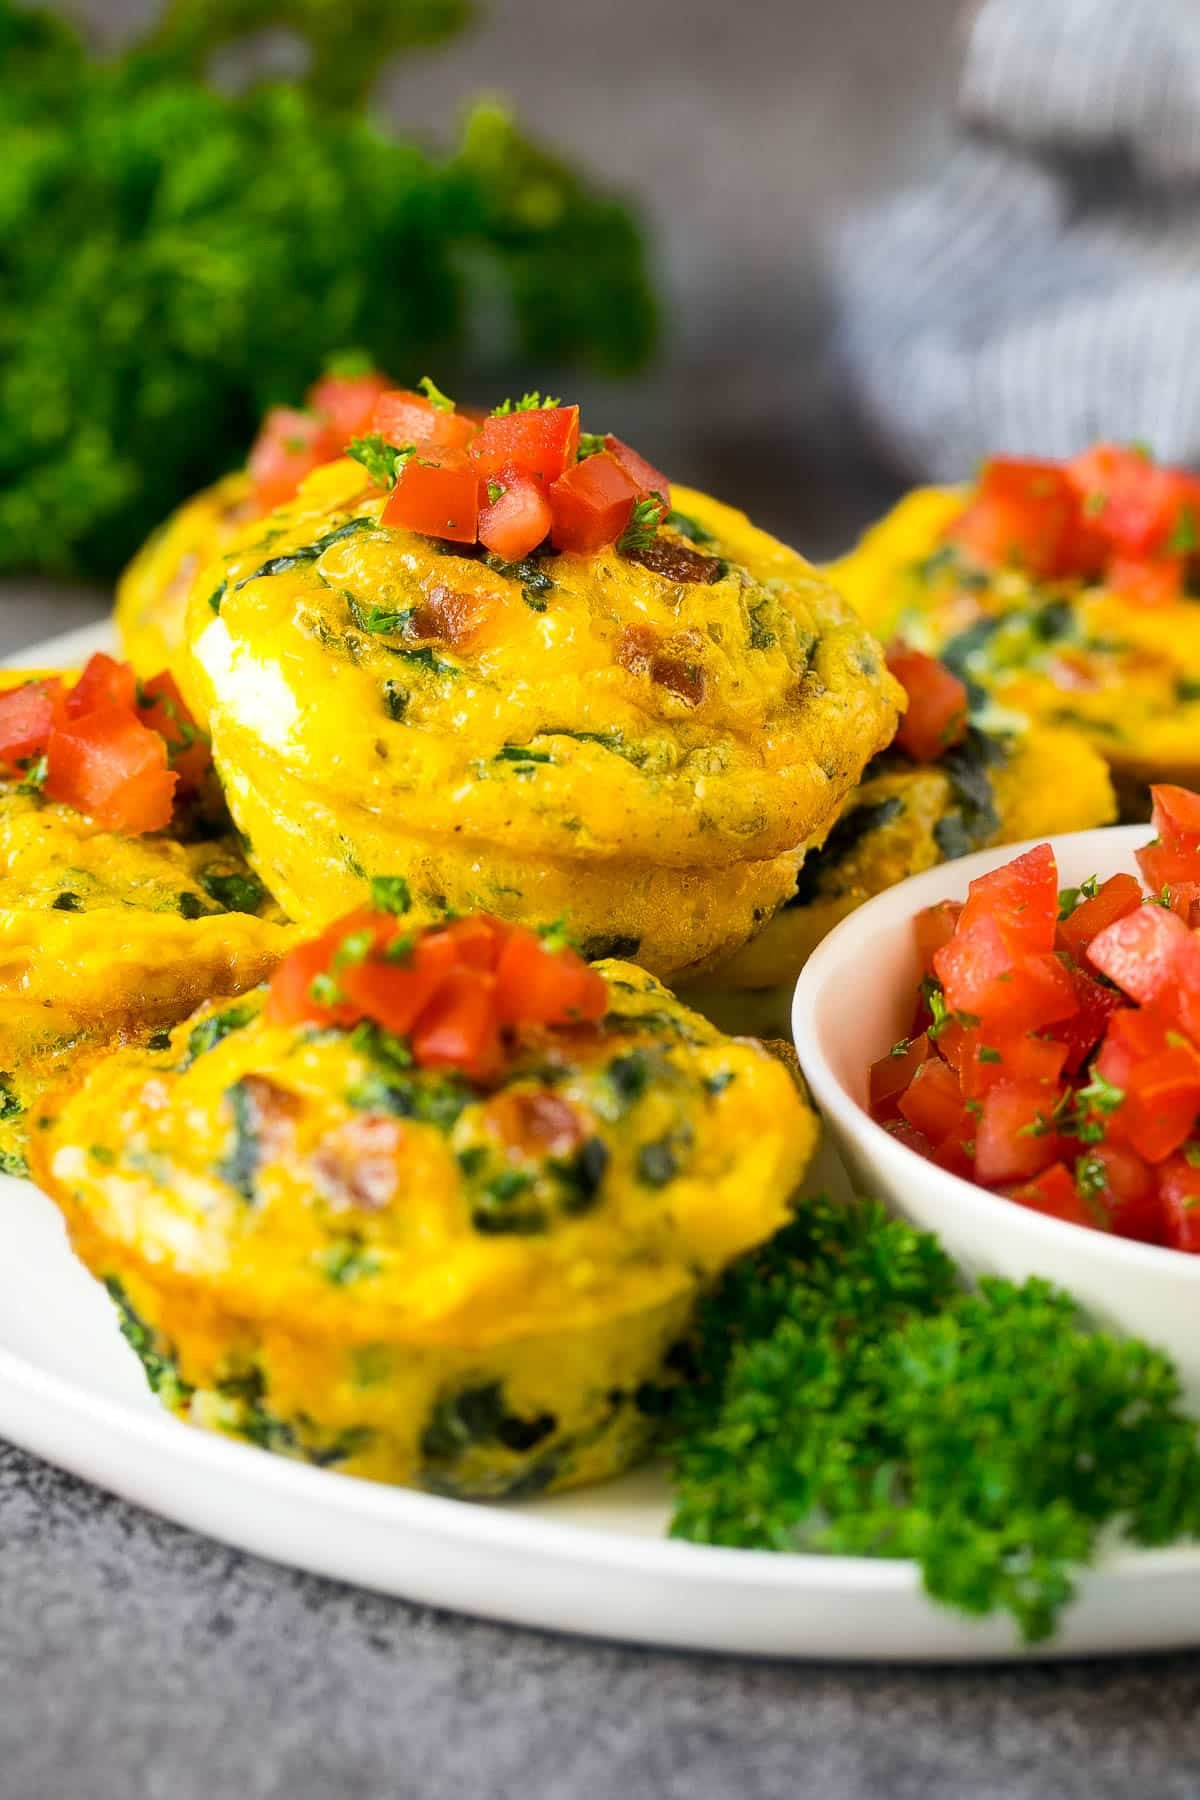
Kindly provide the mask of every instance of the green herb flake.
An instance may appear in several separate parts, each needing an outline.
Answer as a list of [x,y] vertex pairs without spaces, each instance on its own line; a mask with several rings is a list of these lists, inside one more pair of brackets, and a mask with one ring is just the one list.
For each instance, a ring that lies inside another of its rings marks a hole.
[[211,868],[201,872],[200,883],[206,894],[226,912],[247,915],[256,915],[267,898],[266,889],[260,880],[249,872],[224,872]]
[[213,1049],[228,1036],[250,1024],[256,1016],[255,1010],[245,1005],[235,1005],[205,1019],[191,1029],[187,1042],[185,1067]]
[[408,881],[401,875],[382,875],[371,878],[370,889],[372,906],[378,911],[402,916],[411,910],[412,902],[411,890]]
[[411,444],[399,446],[390,443],[376,432],[365,436],[353,438],[346,449],[346,455],[360,463],[375,486],[389,491],[395,486],[400,469],[415,453],[415,446]]
[[664,507],[661,496],[655,495],[639,501],[634,505],[629,522],[617,541],[616,549],[620,553],[628,553],[647,549],[656,539],[658,528],[664,512]]
[[445,413],[452,413],[455,409],[455,402],[441,391],[430,376],[424,375],[419,379],[418,386],[435,410]]

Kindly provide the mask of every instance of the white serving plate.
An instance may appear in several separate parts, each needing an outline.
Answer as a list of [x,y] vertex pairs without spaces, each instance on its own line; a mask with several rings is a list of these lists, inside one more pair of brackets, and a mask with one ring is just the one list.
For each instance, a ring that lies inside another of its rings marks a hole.
[[[0,1177],[4,1253],[0,1261],[0,1433],[32,1453],[187,1527],[282,1563],[408,1599],[503,1621],[599,1637],[720,1652],[854,1660],[961,1661],[1022,1657],[1007,1620],[968,1621],[927,1601],[912,1564],[840,1557],[780,1556],[675,1543],[662,1536],[668,1512],[665,1484],[653,1469],[589,1490],[513,1507],[484,1507],[388,1488],[296,1463],[183,1425],[160,1411],[119,1333],[107,1298],[73,1258],[55,1207],[31,1185]],[[1200,1547],[1159,1551],[1116,1551],[1085,1578],[1058,1640],[1042,1655],[1105,1654],[1200,1645]],[[107,640],[95,631],[32,649],[22,661],[50,664],[84,655]],[[813,1186],[842,1179],[832,1159],[820,1160]]]

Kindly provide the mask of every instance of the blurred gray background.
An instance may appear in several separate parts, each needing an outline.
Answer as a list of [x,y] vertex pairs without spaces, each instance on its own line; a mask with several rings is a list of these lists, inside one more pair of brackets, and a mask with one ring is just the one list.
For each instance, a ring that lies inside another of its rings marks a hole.
[[[679,479],[712,489],[816,557],[834,552],[897,491],[899,477],[872,460],[830,355],[830,310],[821,245],[832,224],[850,208],[926,168],[946,145],[962,0],[614,0],[480,0],[478,26],[448,48],[409,59],[382,81],[378,103],[398,124],[445,136],[467,97],[489,89],[510,96],[524,122],[640,198],[649,220],[667,314],[659,362],[647,377],[616,387],[572,386],[594,417],[630,438]],[[100,614],[105,596],[46,583],[0,583],[0,654]],[[156,0],[56,0],[56,8],[85,21],[100,48],[154,16]],[[287,46],[256,41],[241,48],[243,69],[286,56]]]

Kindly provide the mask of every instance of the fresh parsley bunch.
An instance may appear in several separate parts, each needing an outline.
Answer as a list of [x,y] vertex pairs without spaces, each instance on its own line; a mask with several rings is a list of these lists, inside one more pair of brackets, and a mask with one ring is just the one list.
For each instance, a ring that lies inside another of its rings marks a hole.
[[915,1558],[930,1596],[976,1615],[1006,1609],[1029,1642],[1047,1638],[1107,1527],[1148,1546],[1195,1534],[1200,1526],[1200,1451],[1169,1360],[1143,1344],[1088,1330],[1072,1299],[1041,1281],[984,1280],[977,1294],[966,1293],[936,1240],[888,1217],[879,1206],[815,1200],[767,1248],[732,1269],[700,1313],[693,1382],[678,1392],[669,1444],[675,1493],[674,1535],[712,1544]]
[[[76,35],[52,15],[0,0],[0,561],[0,565],[110,575],[181,497],[242,460],[265,407],[298,400],[332,351],[353,344],[402,381],[467,349],[473,320],[502,318],[503,353],[549,362],[583,358],[611,372],[635,367],[652,345],[655,317],[639,229],[627,208],[523,135],[500,106],[478,105],[447,155],[384,134],[357,107],[385,55],[444,34],[462,22],[465,0],[176,0],[153,37],[114,61],[89,62]],[[234,97],[218,93],[201,78],[206,57],[227,35],[288,22],[310,42],[314,61],[305,84],[273,83]]]

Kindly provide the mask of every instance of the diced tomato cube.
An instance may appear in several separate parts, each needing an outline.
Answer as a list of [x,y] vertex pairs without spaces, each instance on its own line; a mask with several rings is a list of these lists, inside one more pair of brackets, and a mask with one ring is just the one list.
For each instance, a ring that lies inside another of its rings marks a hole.
[[487,549],[507,561],[516,562],[527,556],[539,546],[549,533],[552,517],[549,499],[544,485],[534,476],[525,474],[509,464],[485,484],[478,520],[478,537]]
[[968,722],[968,696],[964,682],[942,663],[931,657],[902,645],[895,645],[888,652],[886,665],[907,693],[908,707],[900,721],[894,741],[896,746],[915,761],[933,762],[964,738]]
[[980,1027],[965,1032],[959,1069],[962,1092],[967,1099],[980,1098],[999,1082],[1016,1083],[1057,1083],[1063,1072],[1069,1054],[1064,1043],[1026,1033],[999,1033]]
[[1079,1007],[1068,971],[1054,955],[1015,952],[996,919],[984,914],[966,931],[961,922],[954,938],[934,955],[934,967],[950,1010],[976,1016],[984,1025],[1036,1032],[1073,1015]]
[[1123,992],[1145,1006],[1181,985],[1200,986],[1200,945],[1179,918],[1159,905],[1143,904],[1138,910],[1116,921],[1097,935],[1088,946],[1087,958],[1093,967],[1113,981]]
[[552,511],[551,542],[561,551],[589,555],[617,541],[629,523],[637,496],[637,485],[609,453],[602,452],[568,468],[549,491]]
[[389,390],[381,395],[374,410],[370,429],[395,446],[415,445],[419,448],[431,446],[464,451],[476,435],[477,425],[468,414],[436,406],[422,394],[407,390]]
[[337,453],[341,446],[335,446],[324,421],[309,413],[276,406],[268,412],[249,456],[247,466],[253,483],[256,502],[263,511],[270,511],[292,499],[306,476]]
[[439,933],[452,945],[458,966],[486,972],[495,972],[503,947],[512,928],[489,914],[475,913],[456,920],[440,929]]
[[1183,597],[1186,586],[1187,563],[1185,558],[1164,556],[1155,558],[1114,557],[1107,566],[1104,578],[1105,587],[1131,605],[1148,609],[1173,605]]
[[1094,896],[1084,899],[1058,927],[1059,940],[1078,962],[1082,961],[1088,945],[1095,936],[1109,925],[1137,910],[1142,902],[1142,892],[1135,876],[1122,872],[1109,877],[1098,889]]
[[1112,1230],[1116,1235],[1148,1243],[1164,1243],[1165,1224],[1155,1171],[1132,1151],[1119,1145],[1105,1142],[1089,1146],[1077,1163],[1077,1170],[1086,1167],[1089,1182],[1100,1187],[1094,1198],[1105,1210]]
[[938,1058],[930,1058],[919,1065],[909,1086],[898,1101],[898,1109],[905,1118],[935,1144],[966,1125],[969,1118],[957,1077],[952,1069]]
[[461,451],[429,447],[404,463],[382,515],[382,524],[456,542],[474,543],[477,538],[478,512],[478,481],[472,464]]
[[1124,556],[1144,558],[1163,546],[1178,517],[1181,490],[1178,478],[1136,449],[1099,443],[1067,464],[1068,475],[1095,530]]
[[1008,1191],[1008,1197],[1020,1205],[1066,1222],[1094,1229],[1101,1227],[1096,1213],[1079,1193],[1072,1172],[1061,1162],[1056,1162],[1035,1176],[1032,1180]]
[[1019,566],[1035,580],[1062,577],[1077,572],[1082,539],[1080,499],[1062,466],[1044,460],[995,458],[984,466],[973,501],[948,534],[988,567]]
[[495,1007],[495,977],[478,969],[460,967],[450,972],[418,1021],[412,1035],[413,1056],[422,1068],[456,1068],[477,1080],[486,1080],[498,1070],[502,1057],[499,1023]]
[[401,923],[391,918],[380,936],[376,952],[361,962],[351,962],[336,970],[336,977],[347,1001],[358,1009],[359,1015],[374,1020],[386,1030],[401,1036],[407,1035],[452,971],[459,966],[454,945],[442,932],[424,933],[406,954],[388,959],[388,949],[407,940]]
[[914,922],[915,932],[923,973],[932,974],[933,959],[937,951],[953,937],[962,909],[961,903],[945,901],[923,909],[916,916]]
[[387,378],[375,370],[360,375],[342,376],[332,373],[325,375],[311,387],[306,397],[309,409],[326,423],[330,443],[342,449],[354,438],[371,431],[377,403],[390,386]]
[[1155,784],[1151,789],[1153,825],[1160,839],[1165,843],[1177,848],[1191,850],[1200,856],[1200,794],[1174,784]]
[[669,510],[671,503],[671,489],[668,479],[635,450],[613,434],[607,434],[604,439],[605,448],[637,486],[639,499],[646,499],[656,494],[663,500],[665,508]]
[[916,1153],[931,1160],[934,1148],[927,1137],[906,1119],[899,1117],[888,1121],[883,1125],[888,1134]]
[[1198,859],[1196,852],[1157,839],[1134,853],[1147,891],[1155,896],[1178,883],[1186,883],[1196,878]]
[[1054,947],[1058,907],[1058,875],[1054,853],[1049,844],[1041,844],[971,882],[959,926],[960,932],[968,932],[980,916],[991,916],[1002,926],[1006,938],[1014,947],[1035,952],[1049,951]]
[[1192,1254],[1200,1254],[1200,1167],[1193,1164],[1183,1154],[1169,1159],[1158,1171],[1159,1191],[1164,1213],[1166,1238],[1170,1247]]
[[178,777],[169,770],[165,740],[142,724],[131,710],[108,708],[62,724],[52,731],[47,746],[47,775],[44,787],[46,797],[87,814],[105,829],[132,835],[163,829],[170,823]]
[[1110,1018],[1124,1004],[1123,997],[1114,989],[1095,980],[1078,967],[1071,965],[1068,970],[1077,1001],[1077,1010],[1070,1018],[1056,1022],[1050,1029],[1050,1035],[1065,1047],[1066,1057],[1065,1068],[1073,1074],[1087,1063],[1104,1035]]
[[75,718],[109,707],[133,709],[136,703],[137,685],[134,671],[128,663],[120,662],[104,653],[98,652],[90,657],[74,687],[67,693],[66,710],[68,717]]
[[59,677],[45,680],[28,682],[0,694],[0,763],[11,769],[44,753],[55,724],[66,718],[63,684]]
[[501,1023],[516,1025],[551,1025],[600,1020],[608,1009],[607,990],[604,980],[571,949],[550,952],[536,934],[516,926],[510,933],[503,948],[497,969],[496,1004]]
[[1062,1156],[1062,1140],[1051,1122],[1062,1091],[1055,1083],[1031,1082],[1004,1082],[991,1087],[981,1100],[982,1112],[976,1124],[975,1174],[985,1184],[1011,1182],[1035,1175]]
[[1106,1116],[1107,1137],[1132,1149],[1150,1163],[1160,1162],[1189,1137],[1200,1108],[1200,1051],[1172,1025],[1171,1019],[1157,1008],[1124,1009],[1114,1015],[1094,1067],[1123,1096],[1119,1105]]
[[970,1146],[973,1141],[974,1124],[968,1115],[964,1115],[964,1122],[933,1148],[931,1160],[946,1171],[968,1180],[973,1179],[973,1166]]
[[[316,938],[293,949],[276,966],[271,976],[264,1016],[268,1023],[285,1026],[309,1022],[350,1028],[364,1017],[362,1007],[342,997],[334,1001],[318,999],[313,985],[323,978],[333,978],[333,959],[345,937],[354,929],[372,929],[375,916],[369,910],[342,918]],[[340,993],[340,971],[337,987]]]
[[143,724],[160,735],[167,743],[169,764],[179,778],[181,792],[194,792],[199,789],[211,766],[211,746],[207,735],[199,730],[173,676],[166,670],[142,684],[136,711]]
[[487,418],[471,444],[471,454],[482,477],[494,476],[507,467],[515,468],[549,486],[575,465],[579,438],[579,408],[573,405],[518,411]]
[[899,1097],[908,1087],[921,1064],[930,1056],[931,1050],[927,1034],[922,1033],[906,1041],[903,1050],[898,1047],[872,1064],[869,1071],[869,1103],[872,1114],[877,1117],[889,1114],[895,1109]]

